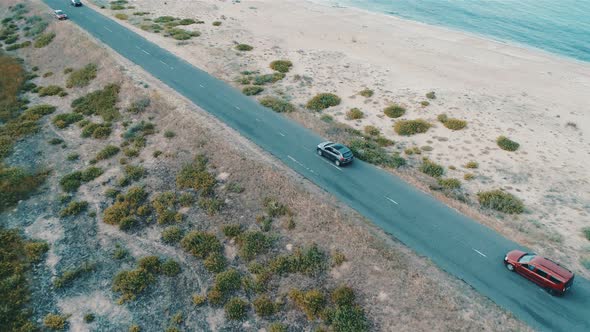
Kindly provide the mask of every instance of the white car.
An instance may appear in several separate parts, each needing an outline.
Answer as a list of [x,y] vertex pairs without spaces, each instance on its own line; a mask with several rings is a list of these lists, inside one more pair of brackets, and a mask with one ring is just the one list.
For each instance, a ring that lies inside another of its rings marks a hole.
[[68,18],[67,14],[66,14],[61,10],[54,10],[54,16],[59,20],[64,20]]

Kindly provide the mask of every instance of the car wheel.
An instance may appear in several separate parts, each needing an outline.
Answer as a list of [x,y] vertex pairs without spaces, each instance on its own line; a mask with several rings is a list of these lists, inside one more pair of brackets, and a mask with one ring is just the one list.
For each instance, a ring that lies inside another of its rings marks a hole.
[[321,149],[317,149],[317,153],[319,156],[323,156],[323,153]]
[[340,162],[337,158],[335,161],[334,159],[334,163],[336,166],[340,166]]
[[513,267],[515,266],[509,263],[507,263],[505,264],[507,269],[512,272],[514,272],[515,268]]

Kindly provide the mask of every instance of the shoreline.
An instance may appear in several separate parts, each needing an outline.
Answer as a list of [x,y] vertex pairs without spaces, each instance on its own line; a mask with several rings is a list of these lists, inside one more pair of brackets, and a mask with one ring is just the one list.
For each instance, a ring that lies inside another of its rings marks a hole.
[[325,8],[342,9],[357,11],[370,15],[375,15],[387,18],[392,18],[399,21],[400,23],[415,24],[428,28],[439,29],[447,33],[462,34],[470,38],[480,39],[482,41],[493,42],[503,46],[513,47],[528,52],[538,53],[543,56],[557,60],[562,60],[589,67],[590,70],[590,61],[587,61],[563,54],[550,51],[528,44],[516,41],[493,36],[443,25],[434,24],[400,16],[392,13],[386,13],[338,3],[331,5],[321,0],[302,0],[310,4],[321,6]]

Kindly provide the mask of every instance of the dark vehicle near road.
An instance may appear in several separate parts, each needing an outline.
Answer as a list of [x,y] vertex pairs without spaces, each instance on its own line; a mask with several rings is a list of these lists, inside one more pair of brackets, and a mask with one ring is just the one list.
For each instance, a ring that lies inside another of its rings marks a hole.
[[71,5],[75,7],[82,6],[82,4],[80,0],[70,0]]
[[66,14],[61,10],[54,10],[54,16],[59,20],[66,20],[68,18]]
[[574,273],[557,263],[551,260],[532,253],[528,253],[518,250],[514,250],[506,254],[504,261],[506,268],[511,271],[516,272],[539,285],[552,295],[562,295],[572,287],[574,279]]
[[337,166],[343,165],[352,162],[354,158],[352,151],[347,147],[341,144],[331,142],[327,141],[327,142],[320,143],[317,147],[317,151],[318,155],[326,158],[330,160]]

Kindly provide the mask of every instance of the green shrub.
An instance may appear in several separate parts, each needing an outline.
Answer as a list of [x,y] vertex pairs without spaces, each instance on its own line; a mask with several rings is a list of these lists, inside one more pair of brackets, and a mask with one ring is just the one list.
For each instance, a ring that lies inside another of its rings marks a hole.
[[140,268],[133,270],[126,270],[120,271],[114,278],[112,288],[114,292],[122,293],[118,301],[119,304],[135,299],[137,295],[144,291],[147,287],[155,281],[155,277],[152,273]]
[[430,91],[432,92],[428,92],[425,96],[427,96],[425,97],[432,100],[436,99],[436,95],[434,91]]
[[468,161],[470,162],[466,163],[465,168],[474,169],[478,168],[479,165],[478,164],[476,161]]
[[461,187],[461,183],[460,180],[453,178],[448,178],[444,179],[440,178],[439,180],[438,178],[438,184],[444,189],[450,190],[457,189]]
[[171,22],[177,20],[175,17],[169,16],[161,16],[154,19],[154,22],[159,23],[166,23]]
[[420,171],[423,173],[433,177],[437,178],[441,177],[444,173],[444,167],[440,165],[433,162],[426,158],[424,158],[421,165],[420,166]]
[[198,231],[192,231],[184,237],[181,241],[181,245],[184,250],[199,258],[205,258],[212,253],[221,251],[222,245],[214,234]]
[[520,146],[519,143],[515,142],[504,136],[499,136],[496,141],[498,146],[502,149],[508,151],[514,151],[518,150],[519,146]]
[[21,200],[25,200],[37,190],[45,180],[48,174],[47,172],[33,173],[29,173],[23,169],[18,167],[6,167],[0,163],[0,212],[12,206]]
[[[80,136],[85,138],[90,137],[97,139],[107,139],[111,132],[111,125],[110,121],[105,123],[99,124],[93,123],[89,123],[83,127],[83,129]],[[79,123],[81,124],[85,121],[81,121]]]
[[343,253],[339,251],[334,251],[336,252],[332,253],[332,266],[336,266],[335,267],[342,265],[346,260],[346,256]]
[[316,111],[320,111],[326,109],[330,107],[339,105],[341,101],[340,97],[334,94],[330,93],[320,93],[315,96],[307,102],[306,107],[308,109]]
[[408,136],[420,133],[425,133],[432,125],[426,121],[422,119],[417,119],[415,120],[400,120],[395,123],[394,128],[395,132],[403,136]]
[[220,21],[216,21],[212,22],[212,25],[215,26],[221,26],[222,24],[222,22]]
[[164,192],[155,196],[152,200],[152,205],[156,211],[157,219],[158,224],[166,224],[174,222],[177,214],[175,208],[176,203],[177,201],[175,192]]
[[590,227],[586,227],[582,229],[582,232],[587,240],[590,240]]
[[179,204],[184,207],[190,207],[194,202],[194,198],[192,194],[190,193],[183,193],[178,199]]
[[48,143],[52,145],[56,145],[61,144],[64,142],[62,139],[58,138],[53,138],[48,141]]
[[364,117],[364,114],[360,109],[356,108],[352,108],[346,113],[346,117],[348,120],[352,120],[361,119]]
[[148,98],[142,98],[133,102],[127,110],[128,112],[135,113],[135,114],[142,113],[146,108],[150,106],[151,102],[152,101]]
[[290,213],[290,212],[287,206],[281,203],[277,200],[275,198],[269,197],[265,197],[263,200],[263,205],[267,214],[272,218],[277,217],[279,217],[287,214]]
[[248,302],[240,298],[235,297],[230,299],[224,307],[225,313],[227,318],[231,320],[244,320],[247,315],[248,306]]
[[264,88],[260,86],[247,86],[242,89],[242,91],[246,96],[256,95],[264,91]]
[[46,242],[42,241],[32,241],[24,243],[24,249],[26,257],[30,262],[35,263],[41,261],[45,253],[49,250],[49,246]]
[[360,306],[356,305],[346,305],[342,306],[338,306],[333,310],[329,310],[329,319],[331,323],[331,328],[335,331],[349,331],[362,332],[369,331],[369,324],[365,315],[364,310]]
[[167,29],[167,31],[170,35],[173,38],[177,40],[187,40],[193,37],[197,37],[200,36],[200,32],[196,31],[188,31],[183,29],[177,28],[169,28],[171,29]]
[[68,126],[72,124],[80,121],[84,118],[83,115],[76,113],[62,113],[64,114],[59,114],[55,116],[52,120],[53,124],[57,127],[61,129],[67,128]]
[[378,144],[380,147],[384,147],[391,146],[395,144],[395,142],[384,137],[380,136],[374,138],[374,142]]
[[372,97],[374,93],[374,91],[370,89],[366,88],[358,93],[360,94],[360,95],[367,98]]
[[393,105],[386,107],[383,112],[387,116],[391,118],[398,118],[405,114],[406,110],[405,108],[399,105]]
[[223,200],[217,197],[200,197],[198,203],[199,207],[204,210],[207,214],[207,215],[212,216],[218,213],[223,207],[225,205]]
[[270,299],[267,295],[262,295],[258,297],[253,301],[253,305],[255,313],[260,317],[268,317],[273,315],[277,310],[278,309],[276,305]]
[[179,263],[171,259],[169,259],[162,263],[161,268],[161,272],[165,275],[171,277],[178,275],[181,271],[181,269]]
[[468,180],[467,181],[471,180],[475,178],[475,175],[471,173],[467,173],[465,174],[464,175],[464,180]]
[[120,86],[116,84],[109,84],[102,89],[90,93],[85,96],[75,99],[71,105],[74,111],[74,112],[86,115],[92,115],[96,114],[101,116],[106,121],[112,121],[118,119],[120,116],[119,112],[115,107],[120,89]]
[[256,85],[260,85],[271,84],[277,82],[281,80],[285,77],[285,73],[271,73],[273,74],[256,75],[253,79],[253,84]]
[[379,136],[381,132],[380,133],[380,129],[376,127],[371,125],[368,125],[364,127],[364,133],[370,136]]
[[99,176],[103,173],[102,169],[97,167],[90,167],[83,171],[76,171],[72,173],[66,175],[61,178],[60,183],[61,188],[65,191],[70,192],[75,192],[79,187],[83,183],[88,182],[94,179]]
[[128,19],[128,15],[126,14],[120,13],[118,13],[114,15],[117,19],[123,20],[127,20]]
[[[288,330],[287,326],[279,322],[273,322],[275,323],[271,323],[268,327],[268,332],[287,332]],[[316,332],[320,332],[318,331],[316,330]]]
[[193,162],[184,166],[176,177],[177,186],[181,189],[191,188],[200,192],[204,195],[212,195],[214,187],[217,182],[214,175],[208,172],[206,167],[208,160],[202,155],[198,155]]
[[170,130],[168,130],[164,132],[164,137],[167,138],[172,138],[176,136],[175,132]]
[[292,66],[292,62],[288,60],[276,60],[270,63],[270,68],[274,70],[282,73],[286,73],[289,72],[289,71]]
[[253,50],[253,47],[247,44],[237,44],[235,48],[240,51],[249,51]]
[[294,111],[295,109],[294,105],[286,101],[279,98],[270,96],[265,96],[267,97],[264,97],[259,100],[260,104],[266,107],[270,108],[274,111],[280,113],[288,113]]
[[67,207],[60,211],[60,216],[63,217],[70,216],[74,216],[79,214],[87,210],[88,206],[88,202],[84,201],[78,201],[80,202],[73,201],[75,202],[70,202]]
[[454,118],[450,118],[445,114],[441,114],[436,118],[447,128],[453,130],[460,130],[466,127],[467,126],[467,122],[466,121]]
[[84,320],[84,322],[88,323],[92,323],[95,319],[95,315],[91,313],[87,313],[89,314],[85,314],[83,318]]
[[141,328],[138,325],[134,324],[129,327],[128,332],[141,332]]
[[422,107],[425,107],[430,105],[430,102],[426,101],[421,101],[420,104]]
[[162,264],[160,258],[156,256],[146,256],[141,258],[138,262],[138,266],[139,268],[151,273],[157,274],[161,272]]
[[232,293],[239,290],[241,287],[241,276],[238,271],[234,269],[230,269],[219,273],[215,276],[215,283],[213,288],[217,290],[221,293],[222,297],[226,297]]
[[509,193],[505,192],[501,190],[491,190],[493,191],[481,192],[477,194],[479,203],[485,208],[489,208],[498,211],[510,214],[519,214],[524,212],[524,205],[522,201],[513,195]]
[[103,160],[108,159],[119,153],[120,149],[116,146],[112,145],[108,145],[96,154],[95,160]]
[[227,261],[224,255],[218,252],[214,252],[210,254],[209,254],[207,258],[205,259],[204,264],[204,265],[209,272],[216,273],[222,272],[226,268],[227,264]]
[[35,39],[34,43],[34,47],[37,48],[41,48],[46,46],[50,43],[52,42],[56,35],[54,32],[48,32],[50,33],[45,33],[40,35]]
[[229,238],[233,238],[239,236],[242,232],[243,231],[241,225],[237,224],[230,224],[222,226],[222,230],[225,236]]
[[144,167],[137,165],[126,165],[124,169],[125,174],[125,178],[129,180],[130,181],[137,181],[145,176],[146,172]]
[[7,51],[11,51],[23,48],[28,47],[32,45],[31,41],[26,41],[24,42],[7,46],[6,49]]
[[67,80],[66,85],[67,88],[78,87],[84,87],[90,84],[90,80],[91,81],[96,78],[97,74],[97,65],[91,63],[86,65],[80,69],[71,71]]
[[395,168],[401,167],[406,164],[406,160],[396,154],[391,154],[381,147],[377,143],[370,140],[360,139],[353,139],[348,144],[348,146],[356,157],[357,158],[372,164]]
[[262,232],[254,231],[247,231],[237,236],[237,243],[239,247],[239,252],[241,257],[245,260],[249,261],[256,257],[257,255],[266,253],[273,245],[273,240]]
[[271,270],[279,275],[289,273],[300,273],[308,275],[315,275],[324,271],[327,267],[327,255],[322,251],[315,244],[307,248],[297,249],[293,254],[287,255],[280,255],[271,260],[269,264]]
[[127,224],[129,222],[128,218],[139,219],[148,215],[151,211],[148,206],[144,204],[148,194],[141,187],[133,187],[128,190],[126,194],[121,194],[117,196],[117,201],[111,206],[106,208],[103,215],[103,221],[108,224],[124,227],[129,225],[121,226],[122,221],[126,220]]
[[355,300],[355,296],[354,292],[351,287],[345,286],[340,286],[333,290],[331,296],[332,301],[338,306],[342,306],[353,305]]
[[67,320],[68,316],[55,314],[48,314],[44,317],[43,322],[44,326],[49,329],[54,330],[63,330],[66,328]]
[[62,288],[71,283],[71,282],[85,274],[89,273],[95,270],[96,265],[92,263],[85,262],[80,266],[76,268],[70,270],[66,270],[62,275],[53,280],[53,284],[55,288]]
[[179,227],[175,226],[169,226],[162,231],[161,237],[164,243],[173,244],[178,243],[181,239],[183,235],[182,231]]
[[194,305],[199,306],[205,303],[206,297],[198,294],[193,294],[192,299]]
[[312,321],[318,318],[324,309],[326,304],[326,300],[324,294],[320,291],[316,289],[312,289],[305,292],[296,289],[292,289],[289,293],[289,297],[295,304],[300,309],[306,314],[308,320]]

